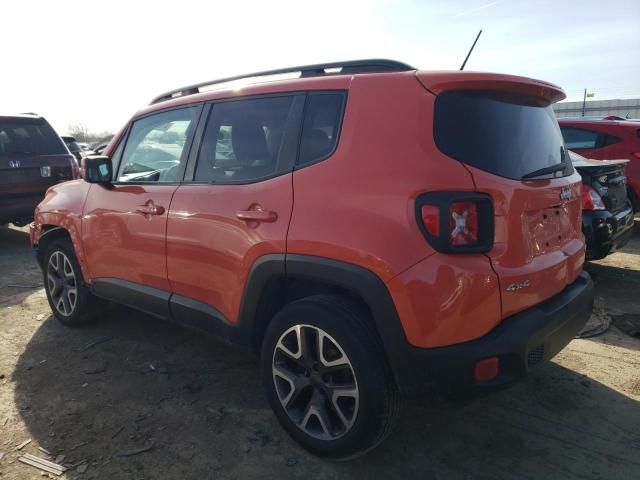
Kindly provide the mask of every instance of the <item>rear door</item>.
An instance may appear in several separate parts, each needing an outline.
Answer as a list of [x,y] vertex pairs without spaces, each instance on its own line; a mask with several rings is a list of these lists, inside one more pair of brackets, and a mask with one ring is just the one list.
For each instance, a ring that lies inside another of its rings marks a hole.
[[174,316],[205,330],[212,315],[232,323],[237,320],[242,296],[248,275],[255,262],[266,254],[285,254],[287,232],[293,204],[292,170],[297,148],[304,97],[300,94],[279,95],[221,101],[210,105],[200,147],[194,151],[184,184],[179,187],[174,196],[169,214],[167,232],[167,258],[168,276],[173,293],[172,310]]
[[495,82],[488,75],[487,82],[480,78],[470,89],[463,84],[456,89],[439,93],[435,106],[435,140],[440,150],[463,163],[472,175],[477,191],[489,194],[493,199],[495,219],[494,246],[487,254],[500,281],[503,318],[530,307],[558,293],[575,280],[581,269],[584,259],[584,244],[581,231],[580,176],[573,168],[566,152],[562,136],[549,101],[558,97],[558,90],[549,85],[529,85],[526,79]]

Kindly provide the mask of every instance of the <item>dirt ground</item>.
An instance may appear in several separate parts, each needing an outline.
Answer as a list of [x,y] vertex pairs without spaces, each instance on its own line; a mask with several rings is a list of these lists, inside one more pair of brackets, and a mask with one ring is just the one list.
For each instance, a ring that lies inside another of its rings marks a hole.
[[[39,273],[24,230],[0,227],[0,479],[42,479],[40,471],[16,460],[24,452],[61,462],[70,468],[60,479],[227,479],[270,478],[493,479],[640,479],[640,341],[614,327],[600,337],[573,341],[554,361],[540,367],[528,379],[513,388],[458,409],[407,408],[395,433],[378,449],[355,461],[340,463],[324,461],[307,454],[288,438],[270,411],[260,385],[256,360],[242,351],[121,307],[110,307],[107,322],[78,330],[64,328],[50,314]],[[588,266],[597,284],[596,314],[592,320],[613,318],[617,325],[640,318],[640,216],[633,241],[625,250]],[[16,447],[30,438],[31,442],[17,452]],[[129,456],[138,449],[149,450]]]

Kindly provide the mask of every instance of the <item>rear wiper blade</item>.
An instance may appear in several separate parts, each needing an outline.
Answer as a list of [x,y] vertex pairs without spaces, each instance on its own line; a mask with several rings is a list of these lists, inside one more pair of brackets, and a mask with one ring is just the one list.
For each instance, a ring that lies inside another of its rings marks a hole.
[[529,173],[523,176],[522,178],[525,179],[541,176],[557,172],[566,169],[566,163],[560,163],[558,164],[542,168]]

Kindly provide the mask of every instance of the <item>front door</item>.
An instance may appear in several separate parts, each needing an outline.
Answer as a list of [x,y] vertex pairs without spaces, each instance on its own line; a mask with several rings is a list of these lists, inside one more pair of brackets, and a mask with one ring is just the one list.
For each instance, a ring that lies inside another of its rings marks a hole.
[[182,177],[186,160],[201,106],[195,106],[165,111],[146,116],[134,121],[113,155],[114,171],[114,184],[109,186],[92,185],[84,207],[82,232],[88,270],[98,293],[104,296],[126,296],[129,289],[147,293],[169,292],[166,262],[166,227],[170,203]]
[[234,323],[237,319],[246,280],[254,263],[264,255],[286,253],[286,236],[293,204],[292,171],[297,145],[304,96],[291,94],[220,102],[211,105],[198,157],[191,157],[197,161],[174,195],[169,213],[167,233],[167,263],[169,280],[173,291],[172,310],[175,315],[197,327],[208,329],[211,316]]

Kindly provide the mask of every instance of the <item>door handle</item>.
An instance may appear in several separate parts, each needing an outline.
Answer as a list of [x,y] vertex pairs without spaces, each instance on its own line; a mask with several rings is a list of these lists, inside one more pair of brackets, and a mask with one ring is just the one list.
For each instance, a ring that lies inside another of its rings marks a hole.
[[142,214],[146,216],[157,215],[162,215],[165,211],[164,207],[160,206],[157,206],[150,201],[145,204],[140,206],[136,209],[136,213]]
[[248,222],[260,222],[271,223],[276,221],[278,217],[276,212],[264,210],[260,207],[255,207],[255,209],[238,211],[236,214],[236,217],[241,220]]

